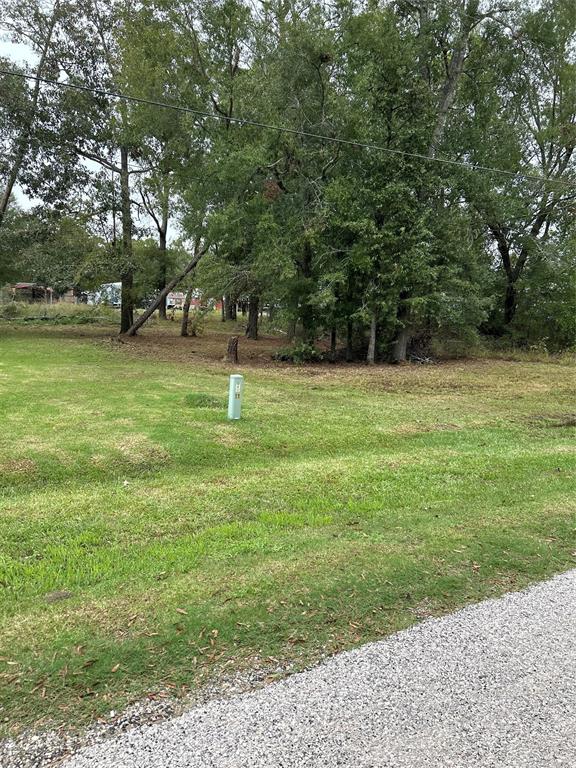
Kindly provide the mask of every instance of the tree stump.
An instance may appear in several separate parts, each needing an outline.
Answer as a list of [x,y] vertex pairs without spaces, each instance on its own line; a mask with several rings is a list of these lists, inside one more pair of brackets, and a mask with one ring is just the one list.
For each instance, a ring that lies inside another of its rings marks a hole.
[[229,338],[226,357],[226,362],[231,363],[238,364],[238,348],[239,336],[233,336]]

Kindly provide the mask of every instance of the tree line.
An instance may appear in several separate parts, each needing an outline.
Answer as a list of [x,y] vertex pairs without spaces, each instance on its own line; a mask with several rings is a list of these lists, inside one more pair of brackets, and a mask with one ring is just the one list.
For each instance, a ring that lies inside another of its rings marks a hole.
[[[533,5],[517,0],[364,0],[199,0],[80,0],[76,1],[2,0],[0,24],[14,42],[25,43],[35,53],[30,66],[0,59],[0,100],[0,281],[24,277],[64,288],[114,280],[122,281],[121,333],[135,333],[144,321],[133,310],[144,301],[165,315],[167,290],[179,286],[226,298],[229,314],[239,301],[248,308],[248,333],[256,338],[262,308],[293,337],[312,347],[320,337],[329,339],[332,352],[353,359],[402,361],[435,341],[465,345],[482,335],[559,351],[576,342],[576,4],[571,0],[545,0]],[[29,210],[18,209],[13,194],[16,183],[40,204]]]

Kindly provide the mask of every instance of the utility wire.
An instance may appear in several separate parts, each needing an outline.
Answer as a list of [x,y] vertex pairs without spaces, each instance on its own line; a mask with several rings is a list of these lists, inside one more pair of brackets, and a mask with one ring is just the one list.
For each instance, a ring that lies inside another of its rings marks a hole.
[[420,153],[404,151],[370,143],[326,135],[288,127],[269,124],[249,119],[208,112],[184,106],[134,96],[90,86],[54,80],[33,75],[0,69],[0,75],[10,76],[26,80],[31,80],[49,85],[90,93],[128,102],[152,106],[237,124],[241,126],[248,126],[300,136],[316,140],[382,152],[387,154],[463,168],[467,170],[499,174],[512,178],[522,178],[542,183],[555,184],[570,188],[576,186],[571,181],[549,178],[523,172],[518,172],[440,157],[433,157]]

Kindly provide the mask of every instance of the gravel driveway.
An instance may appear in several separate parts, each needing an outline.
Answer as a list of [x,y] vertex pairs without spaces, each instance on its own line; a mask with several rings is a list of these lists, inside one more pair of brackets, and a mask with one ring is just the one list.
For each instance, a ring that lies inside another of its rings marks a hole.
[[62,764],[67,768],[268,768],[403,767],[498,768],[576,766],[576,569],[530,589],[473,606],[444,618],[429,621],[384,640],[337,656],[315,668],[249,694],[211,703],[170,721],[133,730],[113,740],[87,748]]

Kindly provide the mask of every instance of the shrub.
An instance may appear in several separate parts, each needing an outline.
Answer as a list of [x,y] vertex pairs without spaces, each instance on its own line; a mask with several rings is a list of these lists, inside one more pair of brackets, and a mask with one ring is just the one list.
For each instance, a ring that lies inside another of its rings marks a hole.
[[209,307],[202,307],[196,308],[190,311],[188,322],[188,332],[190,336],[195,337],[201,336],[204,331],[207,317],[210,312]]
[[18,316],[18,306],[13,302],[7,304],[0,307],[0,317],[7,320],[13,319]]
[[298,364],[313,362],[321,362],[324,358],[323,354],[313,346],[307,343],[301,342],[291,347],[282,349],[277,352],[273,355],[273,359],[286,362],[292,362]]

